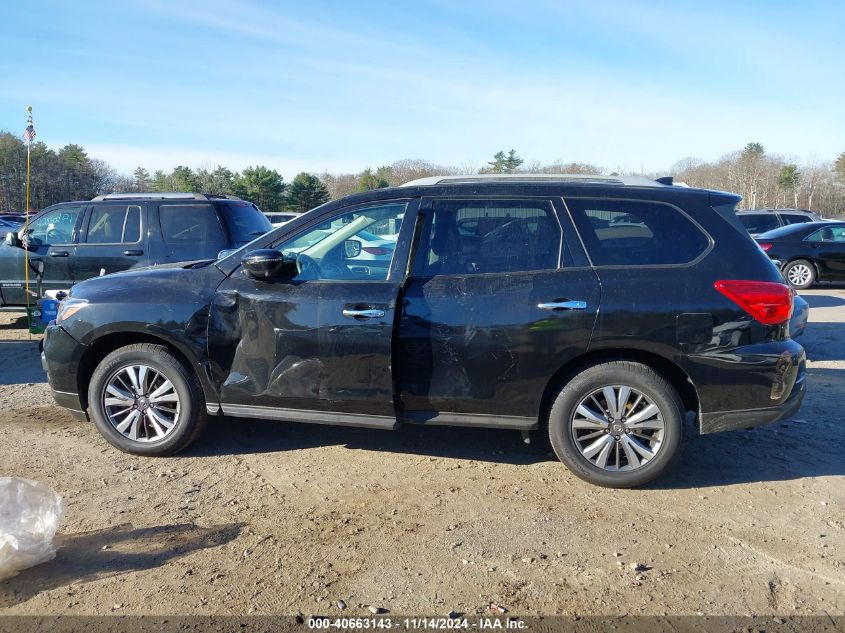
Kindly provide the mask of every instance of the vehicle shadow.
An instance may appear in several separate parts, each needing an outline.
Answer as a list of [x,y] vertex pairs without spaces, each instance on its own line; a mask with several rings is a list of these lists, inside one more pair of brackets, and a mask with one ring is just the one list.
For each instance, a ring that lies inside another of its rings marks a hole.
[[[700,436],[691,428],[686,446],[673,471],[649,487],[653,489],[679,489],[814,477],[845,475],[845,464],[839,443],[829,441],[839,433],[840,420],[845,407],[845,368],[811,367],[807,369],[808,392],[801,409],[789,420],[753,429]],[[516,431],[474,428],[405,426],[394,432],[237,418],[213,418],[207,433],[186,453],[195,456],[278,452],[340,444],[350,449],[524,465],[556,460],[544,432],[532,432],[530,445],[525,445]],[[845,323],[810,323],[802,341],[810,359],[818,361],[845,360]]]
[[30,341],[24,340],[0,340],[0,385],[20,384],[46,382],[47,380],[46,373],[42,370],[38,341],[34,339]]
[[811,309],[814,308],[825,308],[845,306],[845,298],[833,295],[800,294],[800,296],[807,302]]
[[12,577],[0,582],[0,608],[9,607],[27,601],[39,593],[74,583],[86,582],[125,573],[158,567],[192,552],[226,544],[238,536],[244,524],[236,523],[204,528],[193,524],[167,525],[144,528],[134,528],[131,523],[85,533],[57,537],[57,554],[54,560],[23,571]]
[[6,323],[0,323],[0,330],[4,330],[19,329],[26,333],[28,327],[26,314],[23,314],[17,318]]

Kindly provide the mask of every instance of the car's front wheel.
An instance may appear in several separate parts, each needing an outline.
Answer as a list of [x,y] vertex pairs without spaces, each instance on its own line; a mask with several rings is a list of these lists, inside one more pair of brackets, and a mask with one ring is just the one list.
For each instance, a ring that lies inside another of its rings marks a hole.
[[128,453],[150,456],[170,455],[187,447],[201,432],[205,425],[207,417],[202,389],[195,374],[165,346],[143,343],[121,347],[105,357],[94,371],[89,384],[88,397],[89,411],[98,430],[112,445]]
[[793,288],[800,289],[806,289],[813,285],[816,279],[816,273],[814,265],[808,260],[799,259],[789,262],[783,269],[784,276],[788,282]]
[[664,474],[680,452],[684,431],[685,411],[677,392],[667,380],[644,364],[627,361],[614,361],[594,365],[579,373],[561,389],[549,412],[549,431],[551,443],[557,456],[577,476],[591,483],[609,487],[628,488],[643,485]]

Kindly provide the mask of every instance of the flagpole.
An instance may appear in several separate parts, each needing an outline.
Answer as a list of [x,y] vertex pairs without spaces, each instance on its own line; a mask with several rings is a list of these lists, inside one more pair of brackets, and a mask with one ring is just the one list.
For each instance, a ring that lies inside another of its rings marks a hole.
[[31,331],[32,329],[32,323],[29,296],[30,291],[29,282],[29,221],[30,199],[30,178],[31,156],[31,147],[34,134],[29,134],[30,130],[34,130],[32,112],[32,105],[27,107],[28,112],[26,137],[27,139],[27,164],[25,194],[25,212],[24,235],[26,241],[24,250],[25,264],[25,288],[27,321],[30,341],[32,337]]

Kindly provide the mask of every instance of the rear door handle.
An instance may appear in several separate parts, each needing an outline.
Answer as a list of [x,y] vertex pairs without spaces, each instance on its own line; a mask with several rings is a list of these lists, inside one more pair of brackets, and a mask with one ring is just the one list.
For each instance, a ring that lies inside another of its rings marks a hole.
[[586,301],[576,300],[566,301],[559,301],[543,303],[539,303],[537,307],[544,310],[556,311],[559,310],[584,310],[588,307]]
[[124,256],[139,256],[143,255],[143,251],[141,250],[125,250],[123,253]]
[[53,257],[67,257],[69,256],[69,252],[67,251],[50,251],[50,256]]
[[364,309],[344,308],[342,311],[343,316],[350,318],[361,319],[368,319],[383,318],[385,315],[385,311],[377,309]]

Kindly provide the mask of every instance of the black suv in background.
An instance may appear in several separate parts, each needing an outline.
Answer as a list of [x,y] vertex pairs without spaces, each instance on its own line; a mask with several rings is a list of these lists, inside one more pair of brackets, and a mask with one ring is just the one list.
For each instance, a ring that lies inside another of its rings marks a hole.
[[137,267],[204,259],[215,259],[220,251],[240,247],[273,228],[271,224],[254,204],[236,198],[188,193],[152,193],[148,194],[108,194],[89,201],[60,203],[46,208],[30,220],[27,236],[22,231],[0,244],[0,306],[19,306],[25,304],[24,277],[24,246],[28,247],[31,266],[30,280],[34,287],[36,269],[43,265],[42,290],[67,290],[75,283],[96,276]]
[[738,211],[737,215],[745,228],[753,237],[779,227],[793,224],[819,221],[823,219],[814,212],[798,209],[756,209],[744,211]]
[[[106,440],[122,450],[139,455],[167,455],[183,449],[200,434],[209,415],[395,429],[399,424],[472,426],[546,432],[557,455],[576,475],[599,485],[627,487],[643,484],[662,474],[679,454],[688,413],[702,434],[768,423],[793,414],[800,407],[805,385],[805,352],[787,333],[793,295],[775,266],[742,227],[734,212],[739,196],[636,178],[519,175],[514,177],[444,177],[354,195],[313,209],[219,261],[127,272],[78,283],[45,334],[44,361],[55,400],[82,418],[90,417]],[[400,226],[388,267],[369,267],[356,258],[365,235]]]

